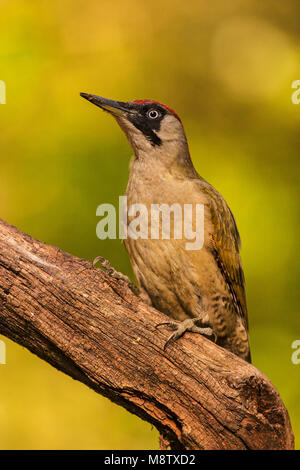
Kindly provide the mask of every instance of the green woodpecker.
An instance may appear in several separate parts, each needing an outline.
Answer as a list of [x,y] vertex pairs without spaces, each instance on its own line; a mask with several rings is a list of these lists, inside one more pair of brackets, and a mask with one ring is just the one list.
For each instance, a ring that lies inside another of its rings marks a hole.
[[[204,179],[198,175],[192,163],[183,126],[179,117],[171,108],[158,102],[149,100],[137,100],[130,102],[115,101],[82,92],[81,96],[113,115],[125,134],[134,152],[126,194],[128,207],[137,204],[143,204],[151,213],[152,207],[159,207],[163,204],[173,207],[189,205],[193,212],[198,205],[204,208],[203,219],[204,234],[203,243],[200,249],[187,249],[187,236],[178,237],[171,233],[170,237],[151,238],[151,227],[146,237],[139,238],[130,236],[124,241],[142,297],[156,308],[175,320],[163,323],[174,330],[166,345],[182,336],[185,331],[201,333],[216,341],[221,346],[250,362],[250,352],[248,336],[248,325],[244,278],[239,251],[240,247],[240,239],[234,217],[223,197]],[[175,229],[175,216],[172,212],[173,227]]]

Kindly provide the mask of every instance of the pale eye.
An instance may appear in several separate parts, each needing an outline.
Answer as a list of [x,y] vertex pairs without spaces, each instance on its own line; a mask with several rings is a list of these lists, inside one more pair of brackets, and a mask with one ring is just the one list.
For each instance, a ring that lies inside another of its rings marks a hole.
[[154,119],[158,118],[159,114],[160,113],[156,110],[152,109],[150,110],[149,110],[147,114],[150,119]]

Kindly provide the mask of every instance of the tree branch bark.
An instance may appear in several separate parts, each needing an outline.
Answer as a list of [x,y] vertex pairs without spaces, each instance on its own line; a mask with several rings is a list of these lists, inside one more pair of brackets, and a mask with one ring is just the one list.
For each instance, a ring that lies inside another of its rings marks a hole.
[[148,306],[130,290],[126,282],[112,278],[100,269],[95,269],[90,262],[74,257],[52,246],[47,246],[0,220],[0,333],[23,346],[61,371],[78,380],[155,426],[174,449],[292,449],[295,444],[288,414],[277,391],[267,378],[253,366],[199,335],[187,334],[164,352],[163,347],[169,331],[154,328],[157,323],[165,320],[165,315]]

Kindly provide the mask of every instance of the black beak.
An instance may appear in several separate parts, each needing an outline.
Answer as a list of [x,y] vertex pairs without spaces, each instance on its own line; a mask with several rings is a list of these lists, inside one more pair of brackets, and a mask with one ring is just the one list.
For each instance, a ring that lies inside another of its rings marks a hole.
[[106,111],[107,111],[116,116],[124,116],[124,114],[132,113],[133,111],[125,107],[127,103],[125,103],[116,101],[108,99],[94,95],[85,93],[80,93],[80,96],[86,99],[97,106]]

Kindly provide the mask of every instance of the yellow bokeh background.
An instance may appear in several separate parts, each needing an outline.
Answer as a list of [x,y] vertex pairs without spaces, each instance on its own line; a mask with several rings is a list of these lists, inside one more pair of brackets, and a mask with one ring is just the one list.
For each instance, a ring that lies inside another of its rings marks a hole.
[[[79,97],[79,92],[87,92],[125,101],[140,98],[156,99],[169,105],[179,113],[184,123],[196,170],[223,194],[236,217],[242,240],[242,256],[246,279],[253,363],[267,375],[278,389],[289,411],[298,447],[300,443],[300,366],[292,363],[292,342],[300,337],[298,286],[299,276],[298,250],[299,216],[299,144],[300,106],[292,103],[292,82],[300,78],[299,25],[300,4],[295,0],[280,2],[253,0],[235,0],[208,2],[204,0],[101,1],[65,0],[1,0],[0,5],[0,77],[6,84],[6,105],[0,105],[1,134],[0,217],[36,238],[78,256],[92,260],[100,254],[109,259],[115,268],[132,276],[129,260],[120,240],[101,241],[96,238],[96,207],[103,202],[116,204],[126,187],[130,149],[123,135],[111,118]],[[158,449],[158,433],[151,426],[48,365],[24,349],[1,336],[7,347],[7,365],[0,365],[0,449]]]

